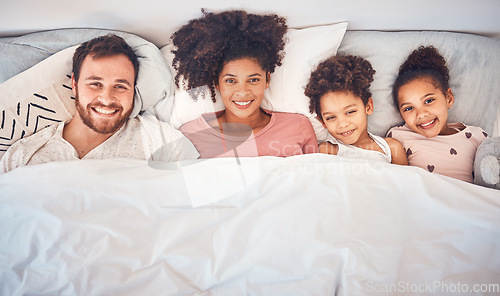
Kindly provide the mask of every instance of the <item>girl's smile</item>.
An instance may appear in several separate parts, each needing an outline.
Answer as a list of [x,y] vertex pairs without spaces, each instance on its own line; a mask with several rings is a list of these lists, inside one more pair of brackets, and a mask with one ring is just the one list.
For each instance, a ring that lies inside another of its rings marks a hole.
[[437,122],[436,118],[435,118],[430,121],[422,124],[418,124],[417,126],[422,129],[427,130],[429,130],[435,127]]

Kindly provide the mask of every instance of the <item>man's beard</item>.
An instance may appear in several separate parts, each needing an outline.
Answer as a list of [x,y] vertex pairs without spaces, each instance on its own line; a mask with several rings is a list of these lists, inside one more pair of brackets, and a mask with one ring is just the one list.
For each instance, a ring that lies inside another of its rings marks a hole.
[[[83,123],[90,128],[96,132],[102,134],[107,134],[114,133],[119,130],[128,119],[132,111],[133,106],[123,114],[123,107],[115,104],[105,105],[97,103],[87,105],[86,107],[81,105],[79,99],[78,89],[76,89],[76,96],[75,101],[76,109]],[[117,109],[118,115],[122,114],[121,116],[114,118],[114,120],[97,119],[91,116],[93,111],[91,109],[97,107],[105,107]]]

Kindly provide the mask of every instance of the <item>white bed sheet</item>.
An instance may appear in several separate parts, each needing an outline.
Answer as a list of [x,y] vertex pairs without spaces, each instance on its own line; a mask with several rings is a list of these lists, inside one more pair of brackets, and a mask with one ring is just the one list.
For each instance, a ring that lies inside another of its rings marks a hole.
[[426,292],[415,294],[444,295],[447,289],[495,289],[500,283],[500,191],[486,188],[430,173],[418,168],[366,162],[319,154],[284,158],[269,157],[207,160],[172,165],[127,159],[95,160],[51,163],[20,168],[0,176],[0,295],[320,295],[375,295],[379,292]]

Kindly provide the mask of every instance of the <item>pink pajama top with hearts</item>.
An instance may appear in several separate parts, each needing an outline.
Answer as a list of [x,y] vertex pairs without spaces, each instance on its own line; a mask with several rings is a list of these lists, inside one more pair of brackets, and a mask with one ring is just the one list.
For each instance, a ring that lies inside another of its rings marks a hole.
[[406,125],[391,128],[387,135],[400,141],[405,149],[409,165],[421,167],[427,171],[444,175],[468,182],[473,182],[473,166],[476,150],[483,140],[487,137],[487,133],[479,127],[473,126],[467,126],[462,123],[451,123],[450,127],[459,131],[452,135],[439,135],[433,138],[429,138],[414,132]]

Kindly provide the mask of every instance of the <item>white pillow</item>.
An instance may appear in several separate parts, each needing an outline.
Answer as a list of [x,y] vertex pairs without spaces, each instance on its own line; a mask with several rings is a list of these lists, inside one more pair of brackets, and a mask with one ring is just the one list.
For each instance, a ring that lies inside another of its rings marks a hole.
[[[276,68],[275,72],[271,76],[270,88],[266,92],[262,107],[273,111],[298,113],[306,115],[312,120],[315,115],[309,113],[309,99],[303,94],[311,72],[318,63],[330,56],[335,55],[347,28],[347,21],[330,25],[311,27],[300,29],[288,29],[288,41],[285,47],[285,57],[282,62],[282,66]],[[197,88],[199,95],[197,101],[193,100],[187,91],[182,88],[176,88],[172,114],[170,121],[173,126],[177,128],[187,122],[197,118],[204,113],[223,110],[224,106],[218,94],[216,104],[212,103],[208,87]],[[171,69],[174,77],[176,71],[171,67],[174,56],[171,52],[173,45],[169,44],[161,48],[161,52]],[[325,133],[318,125],[312,124],[318,132]]]
[[269,90],[269,96],[263,104],[263,107],[275,111],[299,113],[310,117],[309,106],[309,98],[305,96],[304,92],[312,70],[322,61],[331,56],[336,54],[347,28],[347,22],[344,22],[331,25],[311,27],[302,29],[289,29],[287,33],[289,39],[285,47],[285,55],[282,66],[278,67],[272,75]]
[[[171,112],[170,118],[168,118],[169,110],[169,104],[161,102],[154,107],[158,110],[156,115],[160,120],[169,122],[176,128],[178,128],[184,124],[201,116],[203,114],[223,110],[224,106],[217,91],[216,103],[213,103],[211,97],[210,92],[207,86],[200,87],[194,90],[187,91],[182,86],[182,80],[180,88],[176,87],[174,94],[173,106]],[[174,55],[171,51],[173,48],[173,44],[169,43],[160,49],[160,51],[170,68],[173,77],[175,78],[177,72],[172,65]],[[195,93],[198,95],[195,95],[196,100],[191,97],[189,93]]]

